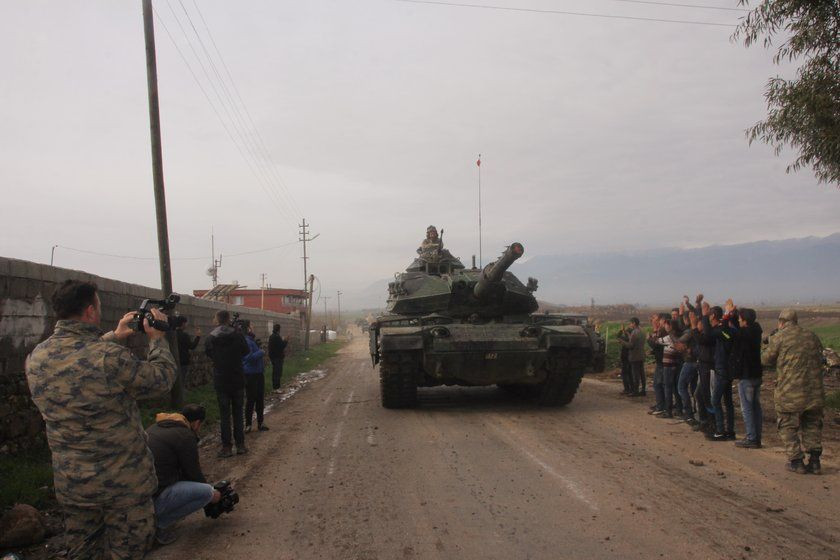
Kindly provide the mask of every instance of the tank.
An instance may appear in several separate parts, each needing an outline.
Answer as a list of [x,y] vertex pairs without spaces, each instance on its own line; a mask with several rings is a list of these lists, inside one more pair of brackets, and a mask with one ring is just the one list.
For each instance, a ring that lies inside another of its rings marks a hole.
[[537,281],[531,277],[524,284],[507,269],[524,254],[523,244],[516,242],[508,246],[499,259],[483,268],[468,268],[441,247],[435,255],[422,254],[402,273],[398,273],[388,287],[387,312],[373,321],[370,327],[370,348],[373,364],[379,366],[381,401],[385,408],[407,408],[417,405],[418,388],[445,385],[478,386],[496,385],[505,390],[528,397],[545,406],[562,406],[571,403],[586,369],[603,367],[604,343],[584,316],[546,313],[535,313],[539,307],[535,296]]

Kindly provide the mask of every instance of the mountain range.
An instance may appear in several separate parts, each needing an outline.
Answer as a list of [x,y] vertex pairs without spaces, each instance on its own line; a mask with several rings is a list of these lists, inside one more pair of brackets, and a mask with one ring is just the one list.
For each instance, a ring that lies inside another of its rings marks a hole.
[[[530,276],[540,280],[537,296],[540,300],[562,305],[589,304],[592,298],[596,304],[629,303],[647,305],[674,304],[685,294],[692,298],[701,291],[710,302],[721,302],[730,297],[736,302],[753,305],[795,303],[840,302],[840,232],[826,237],[814,237],[711,246],[690,249],[662,248],[639,251],[588,254],[552,255],[536,255],[523,262],[516,262],[510,270],[524,282]],[[384,307],[389,280],[381,280],[354,294],[348,303],[356,309]]]

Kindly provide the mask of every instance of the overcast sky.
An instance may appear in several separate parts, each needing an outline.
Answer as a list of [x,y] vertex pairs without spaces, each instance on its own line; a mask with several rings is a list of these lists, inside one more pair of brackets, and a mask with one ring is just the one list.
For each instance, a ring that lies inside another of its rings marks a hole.
[[[204,55],[178,0],[155,0],[156,10],[236,139],[234,123],[249,122],[242,106],[224,108],[213,92],[241,96],[272,161],[247,159],[239,152],[158,20],[157,35],[165,175],[175,289],[184,293],[209,285],[211,227],[215,232],[217,252],[228,255],[287,244],[271,252],[224,257],[220,280],[258,287],[263,272],[274,287],[303,287],[297,223],[304,215],[319,238],[312,243],[310,267],[327,293],[343,290],[350,305],[353,292],[406,267],[429,224],[444,228],[446,245],[465,260],[478,251],[476,156],[481,153],[485,263],[512,240],[522,241],[529,255],[704,245],[829,234],[839,230],[840,191],[817,184],[809,170],[785,175],[790,153],[777,158],[767,146],[747,144],[743,130],[766,114],[762,91],[769,76],[792,71],[772,65],[770,52],[730,42],[732,28],[398,2],[393,0],[217,1],[182,0],[222,76],[227,77],[201,20],[203,16],[236,84],[222,86],[208,62],[209,82],[193,52]],[[140,1],[47,1],[3,2],[0,47],[4,53],[0,86],[0,180],[2,188],[0,255],[47,263],[56,244],[55,265],[159,287]],[[475,0],[474,4],[735,24],[743,12],[664,7],[614,0]],[[695,0],[695,4],[733,8],[735,0]],[[147,259],[126,259],[80,253],[64,247]]]

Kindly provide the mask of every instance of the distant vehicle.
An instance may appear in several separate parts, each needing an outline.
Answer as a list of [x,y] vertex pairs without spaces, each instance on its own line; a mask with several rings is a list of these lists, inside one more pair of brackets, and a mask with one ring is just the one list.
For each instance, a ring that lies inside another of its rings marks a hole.
[[442,385],[486,386],[495,384],[504,389],[535,398],[538,403],[548,406],[562,406],[572,401],[585,371],[604,367],[604,342],[584,315],[552,314],[533,314],[539,306],[532,293],[537,290],[537,281],[531,278],[525,285],[507,270],[525,251],[521,243],[512,243],[498,260],[482,269],[467,269],[446,251],[441,251],[438,259],[421,254],[404,273],[398,273],[390,284],[386,314],[375,319],[370,328],[370,351],[374,364],[379,364],[382,405],[387,408],[402,408],[416,406],[418,388]]

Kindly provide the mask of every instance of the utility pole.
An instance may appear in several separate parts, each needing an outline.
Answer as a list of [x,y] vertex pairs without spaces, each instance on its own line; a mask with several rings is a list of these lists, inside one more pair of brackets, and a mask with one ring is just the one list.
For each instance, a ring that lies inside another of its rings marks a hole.
[[218,283],[218,268],[220,268],[222,263],[222,255],[220,254],[218,259],[216,259],[215,251],[214,238],[214,233],[211,227],[211,260],[212,264],[209,270],[210,275],[212,279],[212,285],[215,289]]
[[[163,172],[161,133],[154,30],[153,13],[151,0],[142,0],[142,10],[143,14],[150,126],[150,132],[154,194],[156,211],[161,287],[164,298],[172,292],[172,283],[166,207]],[[181,409],[183,398],[184,381],[180,368],[171,392],[171,404],[174,409]],[[174,331],[167,332],[167,338],[176,364],[179,364],[178,348]]]
[[309,275],[309,283],[308,290],[306,290],[309,295],[307,304],[306,321],[305,320],[306,327],[304,339],[304,349],[307,350],[309,349],[310,332],[312,312],[312,296],[314,284],[314,275]]
[[337,291],[337,310],[338,316],[337,314],[338,320],[337,318],[338,325],[337,330],[340,329],[341,323],[341,300],[340,300],[342,293],[341,291]]
[[54,257],[55,249],[59,246],[57,245],[53,245],[51,249],[51,253],[50,266],[53,266],[54,261]]
[[303,256],[304,284],[304,291],[306,291],[309,277],[307,274],[307,262],[308,258],[307,251],[307,243],[312,241],[317,238],[320,234],[315,235],[310,237],[308,229],[310,225],[306,223],[305,218],[302,218],[302,223],[298,225],[300,229],[299,234],[299,239],[303,244]]
[[326,324],[328,320],[327,315],[327,300],[332,298],[327,296],[322,296],[322,298],[324,301],[324,307],[325,319],[324,317],[325,324]]
[[265,289],[266,273],[261,273],[261,305],[260,309],[263,310],[264,308],[264,293]]

